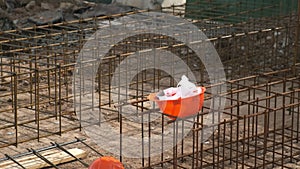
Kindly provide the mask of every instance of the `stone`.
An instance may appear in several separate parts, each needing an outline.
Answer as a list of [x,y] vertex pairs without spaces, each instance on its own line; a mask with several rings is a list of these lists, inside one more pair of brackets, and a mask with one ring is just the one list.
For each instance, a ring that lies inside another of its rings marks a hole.
[[8,18],[8,16],[9,16],[7,12],[0,8],[0,18]]
[[78,7],[73,10],[73,14],[76,16],[77,14],[79,16],[84,13],[88,11],[91,7],[92,6],[87,6],[83,7],[79,6],[81,7]]
[[273,69],[269,68],[264,68],[264,72],[270,72],[275,71]]
[[83,1],[83,5],[84,4],[88,6],[95,6],[96,4],[96,3],[89,1]]
[[41,4],[41,8],[47,10],[53,10],[54,8],[54,6],[52,4],[48,3],[46,3],[42,2]]
[[21,6],[25,6],[33,0],[18,0],[18,1],[20,5]]
[[12,99],[10,98],[6,100],[8,101],[7,102],[11,103],[12,101]]
[[14,25],[17,25],[19,21],[20,20],[16,19],[12,21]]
[[25,7],[25,9],[29,11],[33,9],[34,9],[35,5],[36,7],[36,2],[34,1],[30,1]]
[[15,26],[13,22],[10,18],[7,12],[3,10],[0,7],[0,30],[6,31],[4,30],[10,30],[15,28]]
[[127,6],[121,6],[114,4],[97,4],[96,6],[88,8],[86,11],[82,11],[82,13],[75,13],[74,15],[79,18],[86,18],[102,16],[110,15],[132,11],[132,8]]
[[10,11],[18,6],[17,5],[17,4],[15,0],[4,0],[4,2],[8,10],[9,11]]
[[64,16],[63,16],[65,21],[68,21],[66,22],[71,21],[78,19],[71,13],[67,12],[66,12],[64,10]]
[[22,86],[29,86],[31,84],[26,80],[24,80],[22,84],[24,85]]
[[59,8],[63,10],[65,10],[70,9],[74,7],[74,4],[67,2],[61,2]]
[[127,6],[130,6],[135,7],[141,9],[147,9],[156,10],[161,9],[162,3],[164,1],[160,0],[113,0],[112,3],[119,4]]
[[204,144],[210,144],[210,141],[205,141]]
[[73,2],[74,4],[79,6],[83,5],[83,1],[81,0],[73,0]]
[[286,166],[284,167],[296,169],[300,169],[300,166],[296,164],[290,163],[288,163],[284,165]]
[[15,133],[13,132],[7,132],[7,135],[13,135]]
[[37,25],[43,25],[53,23],[57,23],[63,21],[63,16],[61,11],[52,10],[50,11],[45,11],[28,18],[29,21]]
[[5,4],[3,0],[0,0],[0,9],[5,7]]

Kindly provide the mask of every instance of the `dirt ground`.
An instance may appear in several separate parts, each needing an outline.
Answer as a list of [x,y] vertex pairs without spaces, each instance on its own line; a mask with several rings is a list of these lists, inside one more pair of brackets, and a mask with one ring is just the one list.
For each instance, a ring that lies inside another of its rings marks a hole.
[[[86,143],[96,149],[100,153],[106,155],[113,155],[103,150],[97,145],[83,132],[77,129],[62,134],[61,136],[57,135],[53,135],[45,138],[41,138],[39,142],[35,140],[19,144],[18,147],[13,146],[5,147],[0,149],[0,158],[3,158],[5,154],[13,155],[26,152],[28,148],[32,148],[36,149],[49,146],[51,142],[63,143],[72,141],[76,138],[85,138],[87,139]],[[231,137],[238,135],[235,130],[238,124],[240,126],[239,137],[243,137],[243,133],[251,131],[243,130],[243,122],[236,123],[235,121],[232,125],[233,129],[232,133],[229,132],[230,128],[228,123],[226,128],[227,132],[223,135],[219,136],[218,131],[204,143],[204,149],[219,144],[215,141],[220,140],[229,142]],[[88,157],[82,160],[89,164],[94,160],[100,156],[82,144],[75,144],[66,147],[73,148],[81,148],[88,152]],[[136,168],[141,167],[141,159],[134,159],[122,158],[126,168]],[[67,118],[62,118],[63,127],[69,127],[78,125],[75,114],[69,114]],[[57,120],[53,119],[42,121],[41,126],[43,126],[48,130],[57,130],[57,128],[52,126],[57,125]],[[132,134],[140,134],[140,125],[132,129],[136,125],[130,122],[124,120],[124,133],[129,128],[132,128],[129,131],[136,131]],[[192,134],[190,133],[186,139],[184,144],[185,152],[192,152]],[[24,119],[34,116],[34,113],[30,111],[20,109],[19,118]],[[84,168],[79,162],[74,162],[59,166],[62,168]],[[14,132],[14,129],[10,130],[1,130],[1,136],[9,140],[9,137],[14,138],[14,136],[9,132]],[[264,120],[263,116],[259,116],[258,122],[258,133],[263,133]],[[277,124],[276,125],[279,129],[282,124],[282,117],[279,110],[276,117],[271,115],[269,118],[273,119],[277,118]],[[179,160],[180,165],[189,168],[192,162],[190,158],[184,158],[184,160]],[[37,131],[30,131],[20,127],[20,135],[34,135]],[[248,109],[248,105],[242,105],[240,108],[241,115],[247,115]],[[240,92],[239,96],[242,100],[247,101],[249,92],[245,91],[246,92]],[[272,86],[272,90],[279,92],[283,90],[283,86],[280,84]],[[292,168],[300,168],[298,160],[286,165]],[[262,91],[256,91],[256,97],[261,98],[265,98],[266,93]],[[293,117],[286,112],[286,124],[291,123]],[[167,163],[162,167],[156,166],[155,169],[164,168],[172,168],[172,163]],[[7,102],[8,99],[2,99],[1,105],[9,107],[10,102]],[[164,155],[166,159],[172,158],[172,151],[167,151]],[[49,105],[42,108],[42,109],[54,112],[53,106]],[[257,141],[257,147],[263,147],[264,144],[262,138]],[[151,158],[152,163],[161,161],[160,156]],[[63,110],[68,110],[72,106],[66,103],[62,105]],[[112,115],[109,111],[106,113],[107,118],[111,118],[116,117],[116,113]],[[270,151],[266,156],[268,160],[272,160],[273,157]],[[206,155],[204,158],[208,161],[212,161],[212,156]],[[117,126],[115,130],[118,130],[118,121],[112,121],[111,124]],[[285,91],[290,89],[292,83],[287,83]],[[226,168],[235,168],[235,166],[231,165],[226,162]],[[19,97],[28,98],[28,94],[20,94]],[[2,118],[5,116],[9,117],[10,113],[2,113]],[[159,127],[154,125],[152,130],[155,132],[157,128],[159,132]],[[294,143],[294,148],[300,148],[299,143]],[[283,150],[289,155],[289,146]],[[278,108],[282,102],[282,101],[279,97],[278,101]],[[230,116],[225,116],[224,119],[230,120]],[[253,161],[250,160],[246,162],[252,165]],[[209,101],[205,103],[206,107],[209,107]],[[265,106],[266,102],[261,102],[260,105]],[[240,142],[239,149],[242,149],[242,142]],[[275,151],[281,152],[280,147]],[[164,80],[166,84],[171,83],[166,80]],[[270,122],[269,126],[274,126],[274,124]],[[227,102],[227,106],[229,106],[231,102]],[[225,130],[221,126],[220,131]],[[275,106],[273,101],[270,105]],[[182,149],[179,144],[178,150]],[[262,84],[265,80],[262,77]],[[237,97],[236,93],[233,97]],[[279,154],[277,158],[281,158]],[[251,85],[251,80],[248,85]],[[251,123],[249,128],[252,128]],[[232,111],[235,113],[236,109]],[[22,87],[26,89],[26,86]],[[11,90],[8,87],[7,90]],[[218,142],[221,144],[224,142]],[[147,164],[147,159],[145,159],[145,160]],[[262,109],[258,111],[264,110]],[[214,144],[213,138],[215,142]]]

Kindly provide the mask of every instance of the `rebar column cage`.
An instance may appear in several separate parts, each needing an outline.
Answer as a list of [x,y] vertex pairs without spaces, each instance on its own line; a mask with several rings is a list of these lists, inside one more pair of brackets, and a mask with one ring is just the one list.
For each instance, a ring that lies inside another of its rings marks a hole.
[[[281,4],[246,0],[228,1],[221,3],[204,0],[199,0],[183,5],[173,6],[158,12],[166,12],[191,22],[204,32],[216,49],[223,63],[226,75],[228,80],[221,84],[211,84],[208,80],[208,76],[203,64],[188,47],[169,37],[153,34],[142,34],[125,39],[111,48],[95,72],[96,77],[93,86],[95,90],[93,99],[99,100],[99,105],[95,105],[104,115],[100,123],[110,123],[116,126],[116,130],[123,132],[135,130],[140,132],[142,142],[144,134],[151,137],[154,131],[158,130],[163,131],[165,125],[173,125],[176,134],[176,124],[158,110],[154,112],[148,112],[150,104],[147,96],[155,89],[163,89],[177,84],[173,74],[169,74],[155,69],[138,72],[130,83],[130,90],[125,93],[128,97],[126,102],[116,105],[112,96],[114,92],[112,84],[112,77],[119,63],[134,52],[147,49],[158,50],[166,50],[175,54],[185,61],[191,70],[196,76],[195,84],[207,87],[205,95],[205,104],[192,123],[193,129],[184,139],[171,150],[154,157],[147,157],[139,159],[131,159],[119,156],[123,163],[134,168],[253,168],[269,168],[278,167],[293,168],[290,163],[295,163],[300,160],[299,130],[300,80],[299,34],[300,26],[297,1]],[[81,129],[81,121],[76,116],[76,112],[74,108],[74,93],[72,93],[74,69],[78,55],[88,38],[99,29],[109,26],[118,18],[138,13],[148,13],[146,9],[126,13],[90,18],[84,18],[73,21],[32,27],[0,32],[0,148],[46,137],[53,135],[61,135],[66,132]],[[211,87],[220,85],[227,85],[227,92],[221,94],[226,100],[226,106],[222,113],[224,118],[217,124],[212,126],[215,130],[214,134],[204,142],[197,137],[204,127],[203,123],[205,114],[211,110],[209,104],[212,98]],[[141,125],[130,125],[122,115],[123,108],[127,105],[134,107],[135,111],[143,111],[142,116],[147,116],[151,113],[159,114],[160,118],[159,127],[152,123],[145,123]],[[191,123],[183,119],[179,122]],[[182,74],[187,72],[183,69]]]

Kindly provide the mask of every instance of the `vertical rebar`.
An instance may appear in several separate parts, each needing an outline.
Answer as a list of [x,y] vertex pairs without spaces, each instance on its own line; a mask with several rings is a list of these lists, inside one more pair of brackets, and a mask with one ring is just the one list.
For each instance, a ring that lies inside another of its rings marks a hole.
[[293,60],[293,74],[296,75],[296,66],[297,60],[299,56],[299,52],[300,38],[299,40],[300,36],[300,0],[298,0],[298,5],[297,12],[298,10],[297,17],[297,26],[296,35],[295,48],[295,52]]
[[264,144],[263,149],[263,168],[267,167],[265,166],[266,158],[267,149],[268,139],[267,140],[268,134],[268,130],[269,132],[268,127],[268,116],[269,112],[270,111],[266,110],[264,112],[264,131],[263,129],[264,133],[264,139],[263,146]]
[[[273,167],[274,167],[275,157],[275,155],[276,151],[275,153],[276,142],[276,138],[277,122],[277,110],[274,110],[273,115],[274,115],[273,124],[274,131],[273,138],[273,146],[272,159],[272,163],[273,161],[272,166]],[[277,100],[278,94],[275,94],[274,103],[274,107],[278,106],[277,105]]]
[[225,118],[223,121],[223,149],[222,160],[222,164],[221,168],[225,168],[225,162],[227,159],[227,157],[225,157],[226,147],[225,143],[226,145],[226,125],[227,121]]
[[62,68],[60,64],[58,66],[58,102],[59,110],[58,108],[59,113],[58,111],[59,115],[59,134],[61,137],[62,131],[62,103],[63,105],[62,98],[62,80],[63,80],[61,76],[62,76],[62,72],[61,70]]
[[[194,133],[193,131],[193,134],[196,134],[196,144],[195,142],[196,146],[196,152],[195,150],[196,154],[196,159],[195,157],[196,163],[196,167],[194,168],[198,168],[199,166],[199,159],[198,161],[199,157],[199,132],[197,129]],[[201,115],[197,114],[196,123],[196,127],[198,130],[199,126],[199,116]],[[200,158],[200,161],[202,161],[202,153],[200,150],[200,156],[201,154]],[[201,132],[200,136],[203,132],[202,133],[203,129],[203,128],[202,126]],[[201,164],[203,163],[200,163],[200,168],[202,168]],[[202,143],[201,139],[200,142],[201,143]]]
[[[99,122],[99,126],[101,126],[102,118],[102,106],[101,108],[102,100],[102,91],[101,93],[102,89],[102,81],[101,70],[99,69],[97,69],[98,85],[98,95],[99,101],[98,99],[99,105],[98,103],[99,116],[99,120],[98,118]],[[99,59],[99,68],[101,68],[101,62]]]
[[142,167],[146,166],[145,165],[145,156],[144,158],[145,154],[145,149],[144,145],[145,147],[144,132],[144,115],[142,112],[141,117],[141,132],[142,146]]
[[[255,142],[254,147],[254,153],[255,151],[254,158],[254,168],[258,167],[257,166],[257,162],[258,156],[257,158],[258,153],[257,148],[258,150],[258,115],[253,116],[255,117],[255,123],[254,121],[255,127],[255,136],[254,134],[255,138],[254,136],[255,141],[253,142]],[[257,113],[258,111],[259,98],[256,98],[255,107],[257,109],[253,111]]]
[[15,145],[18,146],[18,110],[17,106],[18,106],[17,98],[18,86],[17,88],[18,82],[18,78],[16,73],[14,73],[13,76],[14,77],[13,82],[13,84],[14,82],[13,87],[14,85],[13,90],[14,88],[13,93],[13,107],[14,115],[15,131]]
[[[292,114],[291,115],[291,137],[290,141],[291,139],[290,144],[290,162],[294,161],[293,160],[293,150],[294,134],[294,124],[295,118],[294,120],[295,116],[295,110],[294,112],[295,107],[293,106],[291,106],[290,109]],[[290,97],[291,99],[291,103],[289,104],[291,104],[295,103],[295,91],[293,88],[293,90],[290,95],[291,95]]]
[[[54,55],[55,59],[55,65],[56,65],[54,69],[54,98],[55,114],[55,118],[57,121],[58,117],[58,104],[57,106],[58,101],[57,98],[58,100],[57,93],[58,90],[57,81],[59,81],[60,79],[57,80],[58,76],[57,77],[58,69],[57,62],[57,58],[56,54]],[[80,90],[81,92],[81,87]],[[81,105],[81,102],[80,103]]]
[[175,120],[173,123],[173,169],[177,169],[178,165],[177,162],[178,164],[177,157],[177,141],[176,143],[177,139],[178,125],[178,120]]
[[238,118],[237,120],[236,131],[236,168],[240,167],[239,166],[238,164],[240,163],[238,163],[239,159],[239,140],[240,126],[240,122],[239,118],[240,114],[240,107],[239,92],[237,95],[237,111],[236,109]]
[[121,163],[123,159],[122,158],[122,147],[123,149],[122,138],[123,126],[122,122],[123,124],[122,117],[122,112],[123,114],[122,110],[122,106],[119,106],[120,117],[119,122],[120,120],[120,130],[119,128],[120,136],[120,155],[119,158]]
[[[283,169],[284,165],[285,149],[284,143],[285,145],[285,119],[286,121],[285,111],[286,107],[285,109],[286,104],[285,106],[286,100],[285,102],[286,96],[284,93],[282,96],[282,106],[283,104],[282,109],[282,126],[281,131],[282,129],[281,135],[282,139],[281,137],[281,149],[282,147],[281,154],[281,166]],[[287,92],[286,91],[286,79],[284,79],[283,82],[283,93]]]
[[39,142],[40,140],[40,101],[39,103],[40,97],[40,84],[39,84],[40,82],[39,77],[40,79],[39,72],[39,71],[36,67],[35,74],[35,79],[36,77],[35,82],[36,80],[35,85],[35,109],[36,115],[37,131],[37,136]]
[[[232,156],[233,152],[232,153],[233,147],[233,136],[232,138],[233,134],[233,125],[231,122],[230,127],[230,137],[231,135],[230,140],[230,150],[229,155],[230,163],[229,163],[231,166],[232,162],[232,158],[233,160]],[[233,98],[233,86],[231,82],[230,84],[230,90],[231,88],[230,93],[230,98]],[[233,107],[231,106],[230,109],[230,113],[231,111],[230,115],[230,119],[232,122],[233,118]],[[230,99],[230,105],[232,105],[233,105],[233,99]]]

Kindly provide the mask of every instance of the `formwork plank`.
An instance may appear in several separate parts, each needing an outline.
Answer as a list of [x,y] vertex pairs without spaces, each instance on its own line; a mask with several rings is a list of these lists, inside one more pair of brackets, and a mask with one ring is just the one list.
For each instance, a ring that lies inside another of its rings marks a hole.
[[[27,169],[36,169],[50,166],[49,164],[40,158],[34,155],[30,155],[20,158],[16,158],[15,160]],[[46,152],[40,153],[43,156],[49,161],[55,165],[72,161],[75,159],[65,152],[57,150],[51,150]],[[87,156],[87,152],[83,150],[76,148],[72,148],[74,149],[68,149],[67,151],[71,153],[73,155],[78,158],[84,158]],[[17,168],[21,168],[21,167],[12,161],[5,161],[1,163],[0,164],[0,168],[6,169]]]

